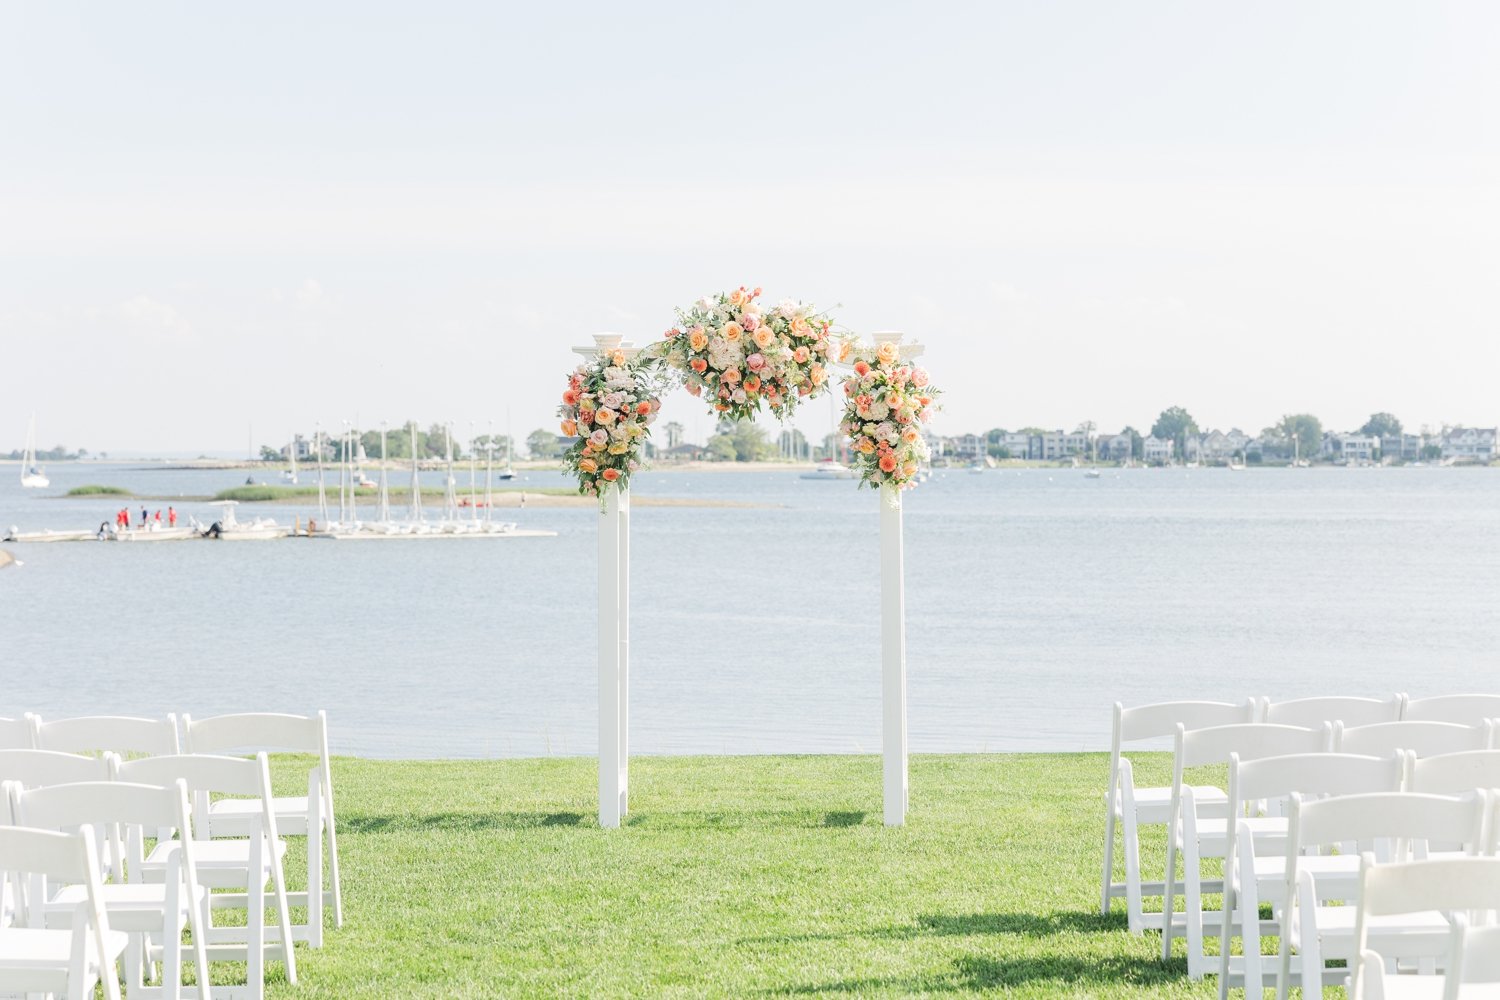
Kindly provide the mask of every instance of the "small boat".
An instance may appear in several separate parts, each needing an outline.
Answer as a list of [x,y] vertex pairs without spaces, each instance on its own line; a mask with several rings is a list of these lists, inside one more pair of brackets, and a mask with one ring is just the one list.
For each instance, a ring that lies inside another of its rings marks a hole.
[[98,540],[103,536],[96,530],[83,529],[54,531],[50,530],[23,532],[16,526],[11,526],[8,532],[1,541],[14,543],[27,542],[49,542]]
[[158,542],[188,540],[201,537],[199,529],[193,526],[157,527],[149,525],[144,528],[131,528],[123,530],[116,529],[109,532],[107,536],[102,536],[112,541],[135,542]]
[[289,468],[282,471],[282,478],[283,482],[289,485],[298,485],[298,475],[296,457],[296,441],[295,437],[288,447],[288,454],[290,463]]
[[1247,465],[1242,461],[1231,460],[1228,465],[1228,469],[1231,471],[1245,471]]
[[230,541],[250,541],[279,539],[289,535],[289,528],[278,524],[272,519],[257,518],[251,522],[239,522],[235,515],[236,501],[215,501],[210,505],[222,508],[223,514],[207,528],[197,527],[201,537]]
[[36,463],[35,444],[35,414],[30,418],[21,469],[20,483],[23,488],[47,488],[50,484],[50,480]]
[[1084,471],[1085,478],[1092,479],[1100,479],[1102,475],[1099,469],[1092,467]]
[[851,480],[856,478],[855,471],[832,459],[824,459],[817,463],[811,471],[801,473],[799,478],[805,480],[822,481]]

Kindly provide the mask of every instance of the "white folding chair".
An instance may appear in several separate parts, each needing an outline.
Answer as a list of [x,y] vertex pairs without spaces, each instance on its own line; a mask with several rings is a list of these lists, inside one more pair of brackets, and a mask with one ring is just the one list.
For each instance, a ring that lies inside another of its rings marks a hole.
[[1476,750],[1488,749],[1492,746],[1493,726],[1488,721],[1472,726],[1440,721],[1402,721],[1354,727],[1335,725],[1335,749],[1340,752],[1383,757],[1397,751],[1409,751],[1420,757]]
[[[126,934],[111,930],[100,897],[99,859],[89,828],[64,833],[11,826],[0,828],[0,886],[16,901],[18,921],[0,926],[0,993],[43,993],[64,996],[70,1000],[92,1000],[100,983],[108,1000],[120,1000],[121,993],[114,965],[129,943]],[[71,930],[54,930],[43,927],[47,879],[84,885],[84,894]]]
[[[198,882],[194,843],[191,837],[186,785],[180,781],[169,787],[105,781],[58,785],[23,791],[12,783],[11,808],[16,821],[24,826],[62,830],[85,824],[106,829],[115,857],[124,857],[127,880],[106,881],[98,892],[111,928],[128,933],[133,940],[125,961],[129,997],[157,996],[178,1000],[182,995],[182,933],[190,929],[199,988],[195,995],[208,1000],[210,979],[204,932],[208,909],[208,893]],[[83,884],[70,884],[51,894],[43,908],[48,927],[71,927],[86,891]],[[165,828],[182,832],[167,855],[164,881],[147,884],[143,872],[146,842]],[[159,953],[161,968],[158,987],[146,987],[143,959],[154,964]]]
[[164,719],[117,716],[101,716],[79,717],[46,722],[38,716],[33,716],[34,744],[37,749],[79,753],[115,752],[122,756],[141,755],[167,755],[181,752],[175,715],[170,714]]
[[1402,719],[1416,721],[1440,721],[1472,726],[1481,724],[1486,720],[1500,718],[1500,694],[1460,694],[1417,699],[1405,698]]
[[59,784],[106,780],[110,777],[109,763],[102,758],[52,751],[28,749],[0,749],[0,781],[14,781],[27,788]]
[[1398,694],[1386,699],[1342,696],[1319,696],[1273,702],[1266,698],[1261,699],[1260,722],[1315,728],[1326,722],[1340,722],[1347,727],[1397,721],[1402,717],[1403,697]]
[[[1220,920],[1219,997],[1227,998],[1232,981],[1243,985],[1247,997],[1260,997],[1268,976],[1274,981],[1280,965],[1277,955],[1261,956],[1263,937],[1280,934],[1286,872],[1285,829],[1273,836],[1256,838],[1254,825],[1237,819],[1234,839],[1228,845],[1228,855],[1224,861],[1225,883]],[[1229,814],[1238,818],[1261,801],[1284,802],[1291,795],[1338,795],[1401,791],[1406,761],[1400,754],[1381,758],[1333,753],[1284,755],[1244,761],[1235,754],[1231,759],[1229,777]],[[1334,855],[1302,859],[1321,879],[1344,873],[1352,885],[1358,873],[1358,858]],[[1231,942],[1237,928],[1242,941],[1242,956],[1231,956]],[[1271,905],[1272,917],[1268,922],[1259,918],[1262,904]]]
[[[1132,934],[1141,934],[1149,926],[1160,926],[1161,915],[1143,913],[1143,896],[1162,896],[1165,882],[1141,882],[1139,839],[1141,827],[1168,824],[1171,787],[1137,787],[1131,761],[1122,755],[1123,744],[1173,737],[1179,724],[1195,729],[1253,721],[1257,708],[1253,699],[1239,704],[1201,701],[1184,701],[1150,704],[1127,709],[1118,701],[1113,708],[1113,728],[1109,778],[1105,797],[1106,824],[1101,885],[1101,911],[1108,914],[1113,897],[1126,896],[1128,928]],[[1222,807],[1224,791],[1206,786],[1195,789],[1199,810],[1210,811],[1216,798]],[[1125,882],[1113,882],[1115,836],[1117,823],[1122,833]]]
[[[248,963],[245,989],[221,988],[218,992],[263,1000],[266,954],[282,959],[288,982],[295,985],[297,978],[282,860],[287,846],[278,836],[271,800],[271,786],[266,755],[262,752],[252,759],[206,755],[170,755],[121,761],[112,756],[116,780],[169,787],[182,780],[192,796],[192,827],[199,882],[212,890],[236,890],[210,894],[210,920],[204,928],[207,949],[212,959],[239,959]],[[256,799],[259,807],[246,815],[246,839],[208,839],[208,804],[211,794]],[[140,865],[147,881],[163,881],[176,843],[159,843]],[[245,909],[247,927],[215,925],[211,913],[218,909]],[[272,887],[277,927],[265,927],[265,889],[268,881]]]
[[[1179,850],[1183,861],[1183,895],[1185,910],[1182,922],[1187,943],[1187,963],[1190,978],[1199,979],[1209,970],[1210,958],[1204,952],[1204,913],[1201,899],[1206,892],[1222,892],[1222,881],[1208,882],[1202,878],[1202,861],[1209,858],[1224,858],[1236,821],[1251,824],[1263,836],[1284,835],[1286,820],[1278,815],[1243,819],[1226,815],[1206,816],[1198,809],[1196,791],[1184,781],[1186,770],[1216,764],[1227,765],[1232,755],[1248,760],[1291,754],[1328,752],[1331,727],[1315,729],[1259,723],[1243,723],[1189,731],[1179,725],[1176,733],[1169,815],[1176,821],[1169,822],[1166,871],[1174,876]],[[1162,960],[1170,960],[1175,926],[1175,878],[1168,882],[1163,897],[1163,921]],[[1220,912],[1214,911],[1207,917],[1216,924]]]
[[[1284,893],[1287,901],[1279,952],[1278,999],[1286,1000],[1291,983],[1293,951],[1301,954],[1297,978],[1304,997],[1320,996],[1323,984],[1340,982],[1348,970],[1326,967],[1326,960],[1356,960],[1360,954],[1355,939],[1355,907],[1323,905],[1328,900],[1350,902],[1351,891],[1341,878],[1319,881],[1302,855],[1315,848],[1331,848],[1354,842],[1360,850],[1376,850],[1385,862],[1408,861],[1431,841],[1460,843],[1469,855],[1484,851],[1489,800],[1485,791],[1457,797],[1402,792],[1353,795],[1311,801],[1292,796]],[[1395,919],[1381,918],[1368,926],[1374,950],[1380,951],[1385,941],[1399,941],[1402,955],[1435,959],[1449,947],[1448,921],[1433,913]]]
[[[288,893],[291,904],[309,909],[306,925],[293,924],[293,937],[320,948],[322,941],[323,907],[331,903],[334,927],[342,926],[341,887],[326,713],[321,710],[311,717],[269,713],[246,713],[195,720],[184,714],[185,746],[189,753],[231,753],[252,751],[285,751],[318,755],[318,761],[308,774],[307,796],[277,797],[271,800],[281,835],[307,837],[307,890]],[[213,804],[208,817],[211,835],[243,835],[243,813],[251,806],[244,800],[226,800]],[[330,890],[323,891],[323,849],[327,845]]]
[[33,749],[32,734],[32,726],[29,715],[18,719],[6,718],[0,718],[0,749]]
[[[1359,961],[1351,963],[1350,1000],[1458,1000],[1466,994],[1464,983],[1500,983],[1500,926],[1469,927],[1465,911],[1490,911],[1500,909],[1500,859],[1492,857],[1465,857],[1379,865],[1368,852],[1362,859],[1355,937]],[[1382,942],[1371,944],[1383,921],[1414,916],[1449,923],[1446,975],[1436,976],[1386,974],[1401,958],[1409,956],[1399,935],[1386,935]]]

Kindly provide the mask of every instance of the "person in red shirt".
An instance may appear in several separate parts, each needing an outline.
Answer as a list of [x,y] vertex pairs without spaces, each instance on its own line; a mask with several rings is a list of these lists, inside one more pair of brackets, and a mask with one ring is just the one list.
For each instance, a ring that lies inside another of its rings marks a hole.
[[168,511],[168,527],[175,527],[177,518],[175,510],[172,506],[169,506]]

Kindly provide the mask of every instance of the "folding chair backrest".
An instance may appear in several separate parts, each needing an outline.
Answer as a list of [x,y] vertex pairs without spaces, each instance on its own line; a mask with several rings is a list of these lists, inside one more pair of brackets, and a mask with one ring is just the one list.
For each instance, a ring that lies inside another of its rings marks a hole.
[[32,726],[29,717],[21,718],[0,718],[0,749],[31,749],[34,745],[33,741]]
[[1342,752],[1382,756],[1398,751],[1409,751],[1420,757],[1490,748],[1493,727],[1487,722],[1472,726],[1440,721],[1402,721],[1356,727],[1335,726],[1335,749]]
[[1436,794],[1456,794],[1481,788],[1500,788],[1500,750],[1475,750],[1415,758],[1409,761],[1408,790]]
[[[184,858],[192,860],[191,830],[186,785],[179,781],[168,787],[115,781],[95,781],[51,786],[24,791],[13,785],[10,799],[14,817],[21,825],[62,831],[88,824],[106,832],[110,856],[118,861],[128,859],[128,865],[139,864],[144,856],[145,839],[158,837],[162,831],[178,830],[184,843]],[[128,871],[130,881],[140,881],[139,872]],[[126,868],[116,867],[117,877],[126,874]]]
[[1304,796],[1345,795],[1381,792],[1396,792],[1401,790],[1405,762],[1401,756],[1376,757],[1337,753],[1302,753],[1244,760],[1236,753],[1231,757],[1230,792],[1232,806],[1247,801],[1284,798],[1295,792]]
[[189,753],[219,754],[240,751],[288,751],[317,754],[326,754],[326,714],[321,711],[314,717],[274,713],[248,713],[220,716],[199,720],[184,715],[184,749]]
[[1328,752],[1332,727],[1308,728],[1260,723],[1241,723],[1187,731],[1181,724],[1177,731],[1176,762],[1173,770],[1179,774],[1184,769],[1214,764],[1228,764],[1231,754],[1237,754],[1242,761],[1289,754]]
[[0,749],[0,781],[14,781],[27,788],[90,781],[102,781],[110,778],[109,763],[106,759],[53,751],[24,749]]
[[1311,801],[1293,794],[1290,813],[1288,853],[1322,846],[1354,842],[1364,845],[1379,841],[1460,843],[1473,853],[1482,848],[1489,801],[1485,792],[1456,797],[1404,792],[1343,795]]
[[114,763],[114,780],[169,787],[181,779],[191,793],[220,793],[237,796],[258,796],[262,794],[262,773],[267,765],[265,755],[261,754],[253,759],[203,754],[183,754],[142,758]]
[[35,717],[35,745],[40,749],[79,753],[115,752],[121,754],[167,755],[181,753],[175,716],[169,714],[164,720],[121,716],[101,716],[81,717],[45,722]]
[[1118,701],[1114,707],[1114,731],[1113,750],[1119,751],[1121,744],[1159,737],[1171,737],[1180,724],[1189,730],[1252,722],[1255,716],[1256,706],[1252,699],[1238,704],[1204,701],[1180,701],[1149,704],[1126,709]]
[[1340,722],[1349,727],[1396,721],[1400,719],[1403,703],[1400,694],[1386,699],[1337,696],[1310,697],[1279,702],[1264,701],[1260,721],[1305,727],[1317,727],[1326,722]]
[[97,857],[92,834],[86,827],[65,832],[51,831],[17,826],[0,827],[0,858],[4,859],[0,869],[4,874],[21,873],[76,883],[88,881],[91,873],[97,878]]
[[1440,721],[1472,726],[1481,724],[1486,720],[1500,717],[1500,694],[1462,694],[1415,699],[1406,698],[1402,719],[1416,721]]

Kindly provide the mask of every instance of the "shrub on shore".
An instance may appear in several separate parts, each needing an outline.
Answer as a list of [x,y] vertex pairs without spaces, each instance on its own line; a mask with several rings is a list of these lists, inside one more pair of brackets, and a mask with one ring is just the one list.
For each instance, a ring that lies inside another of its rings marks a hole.
[[79,496],[107,495],[129,497],[134,495],[131,491],[122,487],[96,484],[90,484],[71,488],[66,495],[70,497]]

